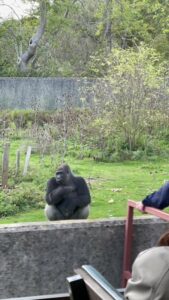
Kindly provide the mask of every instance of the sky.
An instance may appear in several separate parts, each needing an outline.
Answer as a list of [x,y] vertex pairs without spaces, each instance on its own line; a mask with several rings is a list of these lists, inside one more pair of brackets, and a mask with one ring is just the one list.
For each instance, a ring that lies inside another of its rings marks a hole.
[[[0,17],[1,20],[11,18],[15,18],[19,17],[20,18],[25,15],[28,14],[29,10],[31,6],[30,4],[25,4],[21,1],[23,0],[0,0]],[[5,6],[5,5],[9,5],[10,7],[7,6]],[[13,10],[10,8],[11,7],[14,9]],[[1,5],[2,4],[6,4],[4,5]]]

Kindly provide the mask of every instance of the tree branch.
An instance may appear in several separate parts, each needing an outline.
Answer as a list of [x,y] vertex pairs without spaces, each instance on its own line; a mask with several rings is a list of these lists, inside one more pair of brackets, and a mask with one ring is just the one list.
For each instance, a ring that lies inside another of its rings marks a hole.
[[0,6],[4,6],[10,8],[17,18],[19,21],[20,19],[18,15],[12,6],[9,5],[4,3],[0,3]]
[[27,51],[21,55],[18,61],[18,64],[20,71],[24,72],[28,70],[27,69],[28,64],[33,57],[35,56],[37,48],[42,37],[44,33],[46,25],[46,21],[47,17],[46,18],[47,13],[46,4],[46,0],[41,0],[40,3],[40,24],[34,36],[30,39],[29,44]]

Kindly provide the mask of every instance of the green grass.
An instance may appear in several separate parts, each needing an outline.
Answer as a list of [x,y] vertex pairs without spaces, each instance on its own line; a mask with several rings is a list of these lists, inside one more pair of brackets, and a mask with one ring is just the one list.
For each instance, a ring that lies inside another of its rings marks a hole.
[[[85,177],[89,185],[92,199],[91,210],[89,219],[120,217],[125,216],[127,209],[127,200],[132,199],[138,201],[142,200],[146,195],[159,188],[168,178],[169,162],[164,161],[148,162],[134,162],[112,163],[99,163],[92,160],[76,160],[72,158],[66,158],[66,162],[69,163],[75,174]],[[25,185],[27,180],[30,186],[37,186],[41,191],[41,195],[44,195],[46,183],[47,179],[54,175],[54,171],[58,162],[54,165],[51,164],[49,157],[46,157],[43,162],[43,167],[40,163],[37,154],[32,154],[29,173],[24,183]],[[44,215],[43,208],[41,209],[31,209],[28,211],[9,217],[0,219],[0,224],[27,222],[37,222],[46,220]],[[21,180],[21,186],[23,183]]]
[[15,223],[32,222],[37,222],[46,221],[46,219],[43,213],[43,210],[37,209],[39,210],[31,210],[27,212],[17,214],[14,216],[3,218],[0,219],[0,224],[10,224]]

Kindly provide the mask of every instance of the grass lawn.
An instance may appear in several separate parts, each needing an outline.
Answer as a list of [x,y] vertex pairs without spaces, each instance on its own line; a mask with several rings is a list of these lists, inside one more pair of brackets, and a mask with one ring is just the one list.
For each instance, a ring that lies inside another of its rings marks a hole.
[[[138,162],[106,163],[99,163],[92,160],[76,160],[68,157],[65,162],[69,163],[75,174],[85,177],[89,185],[92,199],[91,211],[89,219],[108,218],[126,216],[127,200],[132,199],[138,201],[143,199],[148,194],[159,188],[168,178],[169,162],[165,161],[145,162],[142,161]],[[9,217],[0,219],[0,224],[11,223],[45,221],[43,209],[36,210],[31,210]],[[42,163],[44,163],[43,168],[41,168],[40,175],[42,179],[41,188],[44,195],[45,192],[46,182],[48,178],[52,177],[54,174],[55,166],[49,169],[47,160]],[[39,170],[38,164],[35,156],[31,158],[30,171],[33,178],[29,183],[31,188],[31,184],[36,184],[37,177],[36,170]]]

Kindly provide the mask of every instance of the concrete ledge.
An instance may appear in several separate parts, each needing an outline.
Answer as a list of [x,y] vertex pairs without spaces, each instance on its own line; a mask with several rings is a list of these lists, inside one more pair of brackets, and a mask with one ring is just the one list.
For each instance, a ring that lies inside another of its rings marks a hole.
[[[67,287],[65,283],[65,277],[73,275],[73,269],[85,264],[91,264],[97,269],[116,287],[120,286],[123,256],[124,234],[124,228],[125,220],[121,218],[117,219],[111,219],[91,221],[90,220],[31,223],[4,225],[0,225],[0,299],[14,297],[24,297],[34,295],[43,295],[47,294],[67,292]],[[147,217],[135,219],[134,228],[133,258],[143,249],[153,246],[163,232],[169,229],[168,223],[159,219],[145,216]]]

